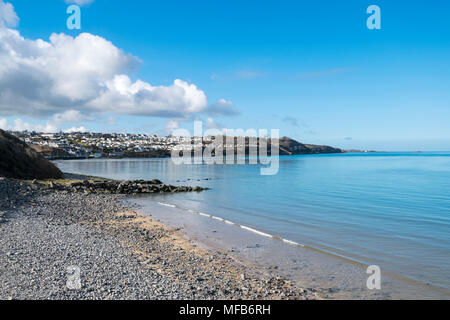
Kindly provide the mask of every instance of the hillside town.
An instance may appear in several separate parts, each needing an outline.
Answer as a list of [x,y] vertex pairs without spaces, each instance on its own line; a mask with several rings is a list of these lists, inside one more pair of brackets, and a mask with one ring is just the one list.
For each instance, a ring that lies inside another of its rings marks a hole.
[[122,157],[134,155],[151,156],[167,156],[180,142],[180,137],[162,137],[155,135],[118,133],[62,133],[41,133],[24,131],[22,132],[10,132],[42,154],[47,158],[83,158]]

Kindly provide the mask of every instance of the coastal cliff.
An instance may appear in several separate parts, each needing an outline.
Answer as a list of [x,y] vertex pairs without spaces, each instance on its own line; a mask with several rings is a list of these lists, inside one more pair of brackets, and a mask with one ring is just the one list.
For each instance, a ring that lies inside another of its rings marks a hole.
[[63,178],[63,173],[55,166],[36,152],[25,143],[14,136],[0,129],[0,176],[17,179],[58,179]]
[[344,152],[340,149],[328,146],[320,145],[303,144],[293,139],[287,137],[279,138],[280,155],[290,155],[313,154],[328,154],[341,153]]

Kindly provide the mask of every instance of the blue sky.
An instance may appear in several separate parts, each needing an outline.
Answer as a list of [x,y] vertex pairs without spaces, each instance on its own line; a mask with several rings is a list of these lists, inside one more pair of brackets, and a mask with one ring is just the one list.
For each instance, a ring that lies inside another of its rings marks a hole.
[[[209,106],[225,98],[239,114],[212,114],[205,111],[180,115],[131,115],[111,109],[91,114],[83,108],[84,118],[61,126],[82,126],[93,131],[145,132],[163,134],[169,120],[182,127],[191,128],[193,118],[208,119],[218,127],[237,128],[280,128],[282,134],[304,142],[334,145],[338,147],[386,150],[450,150],[450,19],[450,3],[443,1],[215,1],[187,1],[97,0],[82,8],[82,30],[74,31],[66,29],[67,5],[63,0],[30,1],[26,0],[10,0],[20,20],[16,28],[25,39],[41,39],[48,41],[52,33],[63,33],[76,37],[81,32],[99,36],[140,60],[140,66],[128,72],[131,81],[142,80],[154,86],[170,86],[177,78],[194,85],[206,94]],[[50,113],[35,115],[8,112],[2,115],[0,105],[0,116],[12,123],[17,117],[30,124],[44,123],[54,115]],[[366,9],[371,3],[381,7],[382,30],[369,30],[366,26]]]

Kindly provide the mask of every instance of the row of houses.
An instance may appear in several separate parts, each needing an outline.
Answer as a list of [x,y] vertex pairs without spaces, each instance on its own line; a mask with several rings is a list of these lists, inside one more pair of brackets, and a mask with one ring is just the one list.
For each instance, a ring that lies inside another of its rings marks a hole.
[[[62,156],[60,151],[57,157],[78,158],[122,157],[126,154],[141,153],[164,152],[168,153],[177,148],[182,142],[183,138],[173,136],[163,137],[155,135],[118,133],[83,133],[79,132],[69,133],[42,133],[25,131],[23,132],[11,132],[28,144],[43,147],[53,148],[65,152]],[[205,138],[193,138],[192,143],[197,144],[207,143],[211,139]]]

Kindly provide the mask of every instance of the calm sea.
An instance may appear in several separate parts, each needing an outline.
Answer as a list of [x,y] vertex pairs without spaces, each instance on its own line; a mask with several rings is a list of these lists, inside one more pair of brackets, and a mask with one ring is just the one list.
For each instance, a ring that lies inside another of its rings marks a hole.
[[207,165],[175,166],[170,159],[125,159],[117,160],[105,159],[74,161],[61,161],[57,164],[63,171],[121,179],[157,179],[176,185],[198,185],[210,187],[210,191],[200,193],[178,194],[161,196],[165,203],[181,208],[204,212],[292,241],[368,265],[377,265],[386,270],[421,283],[450,291],[450,153],[430,153],[381,153],[359,154],[292,156],[280,157],[280,172],[274,176],[261,176],[259,165]]

